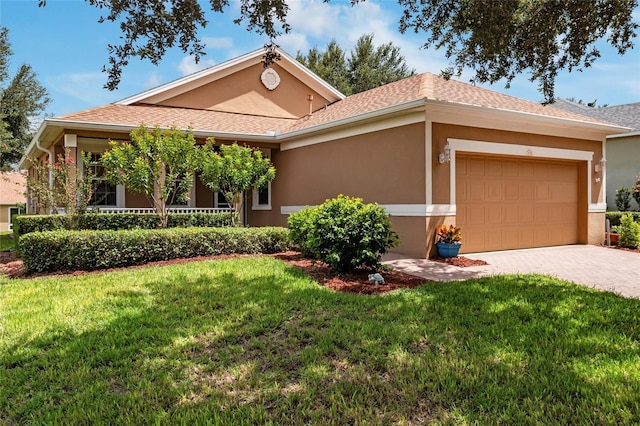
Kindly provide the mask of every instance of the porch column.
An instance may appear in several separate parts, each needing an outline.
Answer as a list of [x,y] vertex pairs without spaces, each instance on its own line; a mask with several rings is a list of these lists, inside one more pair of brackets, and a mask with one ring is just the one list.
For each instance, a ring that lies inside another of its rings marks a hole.
[[69,172],[69,178],[73,180],[75,179],[78,172],[78,168],[80,167],[80,161],[78,157],[77,142],[77,135],[73,134],[64,134],[64,141],[65,155],[68,150],[69,156],[73,158],[75,163],[75,167],[71,168]]

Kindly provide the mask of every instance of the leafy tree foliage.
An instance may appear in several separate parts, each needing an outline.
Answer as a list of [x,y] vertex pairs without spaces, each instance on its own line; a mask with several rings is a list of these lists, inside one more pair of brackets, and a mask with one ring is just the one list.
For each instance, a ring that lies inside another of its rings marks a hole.
[[193,174],[197,159],[197,151],[195,139],[191,132],[186,133],[176,128],[165,130],[159,128],[149,129],[143,125],[129,133],[131,140],[122,142],[110,141],[108,150],[101,158],[101,162],[105,170],[107,180],[114,184],[121,184],[135,192],[142,193],[151,201],[156,212],[161,217],[161,226],[166,228],[168,220],[168,213],[167,206],[176,203],[186,201],[193,181]]
[[[505,80],[507,85],[519,74],[530,70],[532,81],[538,81],[542,92],[549,103],[554,97],[554,81],[559,71],[590,67],[600,54],[594,43],[603,38],[621,54],[632,48],[638,25],[633,22],[633,11],[638,5],[638,0],[605,0],[599,1],[577,0],[551,1],[517,0],[397,0],[404,10],[400,23],[401,33],[409,30],[425,34],[427,47],[443,48],[452,65],[443,75],[460,74],[464,68],[474,71],[473,81],[478,83]],[[123,69],[132,57],[148,59],[156,65],[168,49],[177,46],[198,60],[204,53],[204,46],[197,35],[199,29],[207,26],[205,14],[198,0],[160,0],[134,1],[84,0],[93,6],[110,12],[100,19],[119,23],[123,33],[121,45],[108,45],[110,55],[106,87],[112,90],[118,87]],[[233,21],[238,24],[246,22],[248,30],[263,34],[272,42],[282,32],[289,32],[290,27],[286,20],[289,8],[287,0],[240,0],[240,16]],[[229,0],[209,0],[211,10],[222,14],[229,5]],[[349,0],[352,5],[364,0]],[[46,0],[39,0],[40,6],[46,5]]]
[[306,56],[298,52],[296,59],[312,70],[312,71],[346,95],[358,93],[396,81],[415,74],[415,70],[409,68],[400,52],[399,47],[395,46],[390,42],[376,48],[373,43],[373,34],[367,34],[359,38],[354,49],[347,58],[335,39],[328,43],[326,51],[321,52],[315,47],[309,50]]
[[19,67],[14,77],[9,79],[9,60],[12,53],[10,45],[8,29],[0,27],[0,168],[7,169],[19,161],[32,137],[32,123],[35,118],[42,114],[46,106],[50,101],[46,90],[37,80],[36,75],[31,66],[24,64]]
[[325,81],[344,94],[349,96],[353,92],[350,82],[345,53],[335,39],[328,43],[325,52],[319,51],[316,46],[309,50],[306,56],[298,52],[296,59],[307,67]]
[[468,0],[463,2],[458,0],[398,0],[405,10],[400,22],[401,33],[409,30],[428,33],[425,47],[443,48],[452,65],[448,72],[459,75],[466,67],[474,71],[473,81],[493,83],[504,79],[508,85],[518,75],[528,70],[532,73],[530,80],[539,82],[539,88],[548,103],[554,99],[554,82],[559,71],[590,67],[600,54],[594,43],[603,37],[622,54],[633,46],[632,40],[638,27],[633,21],[633,10],[638,4],[637,0],[586,1],[582,0],[548,1],[520,0]]
[[242,210],[244,202],[243,194],[248,191],[265,188],[275,177],[275,169],[268,158],[263,158],[261,150],[240,146],[236,144],[216,146],[214,140],[210,138],[201,151],[198,169],[201,181],[214,192],[222,192],[229,204],[235,210],[234,220],[238,219]]
[[[79,221],[79,216],[86,212],[95,189],[95,175],[90,165],[90,154],[83,153],[77,158],[72,157],[70,151],[67,147],[63,155],[58,155],[56,161],[52,163],[35,158],[28,158],[34,173],[27,176],[27,190],[31,198],[35,203],[36,212],[43,213],[65,214],[66,226],[70,229],[76,229]],[[84,174],[78,173],[77,164],[83,163]],[[53,182],[48,181],[50,174],[53,178]]]

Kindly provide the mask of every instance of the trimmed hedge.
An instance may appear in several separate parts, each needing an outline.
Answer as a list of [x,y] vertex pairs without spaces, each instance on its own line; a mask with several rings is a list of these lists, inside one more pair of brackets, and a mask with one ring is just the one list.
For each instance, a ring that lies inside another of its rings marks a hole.
[[613,226],[617,226],[621,224],[621,219],[624,214],[630,214],[633,216],[634,220],[636,223],[640,223],[640,212],[622,212],[616,211],[614,212],[606,212],[606,218],[610,220],[610,225]]
[[289,233],[286,228],[276,227],[234,228],[195,228],[154,229],[81,231],[62,230],[30,233],[22,236],[20,243],[20,250],[26,272],[44,272],[74,270],[89,270],[136,265],[154,261],[212,255],[246,253],[275,253],[289,250]]
[[[127,213],[121,214],[87,213],[76,217],[78,225],[78,230],[110,230],[143,229],[156,229],[160,227],[160,217],[154,213],[145,214]],[[15,218],[14,223],[14,235],[16,242],[24,235],[28,233],[69,229],[70,216],[64,215],[22,215]],[[168,227],[222,227],[231,225],[233,213],[170,213],[168,217]]]

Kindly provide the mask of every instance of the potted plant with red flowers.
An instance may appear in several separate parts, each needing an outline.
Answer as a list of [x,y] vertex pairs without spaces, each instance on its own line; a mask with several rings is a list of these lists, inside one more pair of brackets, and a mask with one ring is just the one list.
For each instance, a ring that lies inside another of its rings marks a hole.
[[461,246],[461,229],[453,225],[448,226],[443,224],[438,228],[436,233],[437,239],[436,245],[437,247],[439,256],[444,258],[457,257]]

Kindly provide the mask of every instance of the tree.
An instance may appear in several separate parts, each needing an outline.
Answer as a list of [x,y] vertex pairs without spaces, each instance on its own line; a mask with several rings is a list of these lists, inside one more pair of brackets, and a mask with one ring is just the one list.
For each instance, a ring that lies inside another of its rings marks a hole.
[[[513,0],[397,0],[404,10],[400,23],[400,31],[424,32],[427,38],[425,47],[445,48],[445,54],[452,62],[450,72],[458,75],[468,67],[475,74],[472,81],[480,83],[506,80],[507,86],[518,75],[529,69],[532,81],[540,82],[540,89],[549,103],[554,97],[554,82],[559,70],[589,68],[600,55],[594,43],[603,38],[622,55],[632,47],[638,24],[633,21],[633,12],[638,4],[638,0],[610,0],[594,1],[576,0],[554,1]],[[131,58],[148,59],[156,65],[168,49],[176,45],[199,60],[204,53],[204,46],[197,36],[199,28],[207,25],[204,12],[197,0],[148,0],[144,2],[85,0],[92,6],[108,9],[110,13],[99,21],[119,22],[123,33],[121,45],[109,45],[109,66],[103,69],[109,74],[106,87],[112,90],[118,86],[123,69]],[[271,42],[282,33],[291,31],[286,19],[289,8],[286,0],[240,0],[240,16],[233,21],[238,24],[247,21],[247,29],[265,35]],[[208,0],[214,12],[222,13],[229,4],[229,0]],[[365,0],[350,0],[352,6]],[[47,0],[39,0],[39,6],[45,5]]]
[[345,54],[335,39],[329,42],[324,52],[319,51],[317,47],[310,49],[306,56],[298,52],[296,58],[299,62],[303,64],[325,81],[344,94],[349,95],[353,93],[349,78],[349,72],[347,68],[347,62]]
[[131,140],[122,142],[114,141],[109,141],[109,149],[101,156],[101,163],[105,170],[106,179],[113,184],[121,184],[132,191],[144,194],[151,202],[156,212],[161,217],[161,226],[166,228],[168,219],[168,205],[186,201],[193,182],[194,169],[197,162],[197,151],[195,139],[192,132],[184,132],[175,128],[164,130],[159,128],[149,129],[143,125],[129,133]]
[[[68,147],[62,155],[58,155],[56,161],[52,163],[35,158],[28,158],[34,173],[27,176],[27,191],[29,198],[35,202],[36,212],[44,211],[56,214],[66,213],[69,229],[75,229],[77,224],[78,216],[86,212],[95,189],[95,175],[90,163],[90,155],[85,153],[79,155],[79,160],[71,156]],[[79,174],[75,164],[83,163],[83,173]],[[50,174],[53,178],[53,182],[48,181]]]
[[236,144],[216,146],[214,141],[211,137],[200,151],[200,165],[198,169],[201,181],[210,189],[215,192],[222,192],[230,206],[234,209],[235,213],[232,224],[236,225],[244,204],[244,195],[246,191],[264,189],[275,177],[275,169],[268,158],[263,158],[260,150],[241,146]]
[[335,39],[328,43],[325,51],[321,52],[315,47],[309,50],[306,56],[298,52],[296,59],[306,66],[323,79],[346,95],[358,93],[396,81],[415,74],[415,70],[409,69],[398,47],[389,42],[376,48],[373,43],[373,34],[367,34],[359,38],[354,49],[346,59],[344,52]]
[[458,0],[398,0],[405,10],[400,22],[400,32],[411,30],[429,34],[424,47],[444,48],[446,57],[452,61],[449,73],[459,75],[468,68],[474,72],[473,82],[492,83],[505,79],[507,87],[514,78],[528,69],[531,73],[530,81],[537,81],[547,103],[554,100],[554,83],[558,72],[564,69],[572,70],[590,67],[600,54],[594,43],[606,37],[609,44],[617,49],[621,55],[632,47],[638,24],[633,21],[633,12],[638,4],[637,0],[586,1],[582,0],[550,1],[510,0],[470,0],[462,2]]
[[45,89],[37,80],[36,75],[31,66],[25,64],[21,65],[13,78],[9,79],[8,65],[9,59],[12,54],[8,37],[8,29],[0,27],[0,168],[6,170],[19,161],[32,137],[33,120],[43,113],[50,100]]

